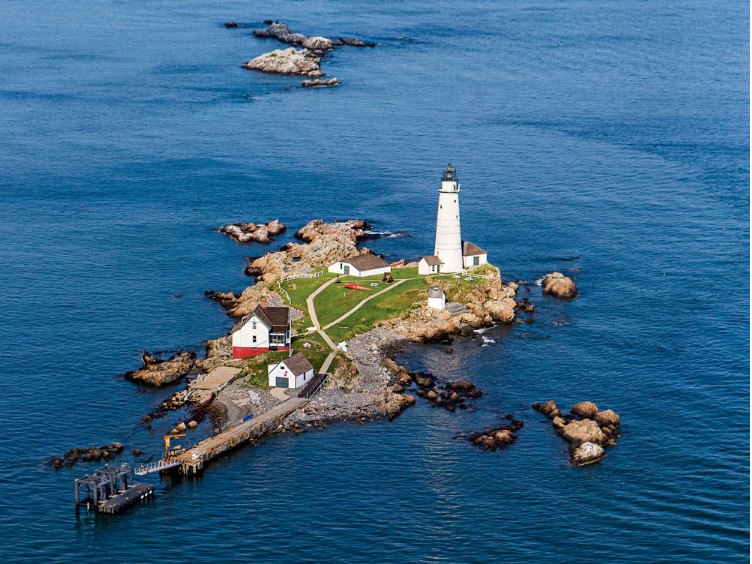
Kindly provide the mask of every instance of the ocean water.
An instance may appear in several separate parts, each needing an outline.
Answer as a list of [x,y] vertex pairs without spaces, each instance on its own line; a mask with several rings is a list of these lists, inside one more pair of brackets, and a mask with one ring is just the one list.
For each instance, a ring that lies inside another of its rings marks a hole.
[[[749,6],[705,1],[418,2],[327,0],[253,3],[152,0],[148,2],[5,0],[0,7],[0,259],[1,327],[0,553],[7,562],[433,562],[745,562],[749,554]],[[241,246],[214,231],[223,222],[282,220],[293,231],[311,219],[367,218],[381,232],[408,234],[367,243],[390,258],[422,256],[432,249],[439,173],[451,161],[460,174],[463,236],[486,250],[505,278],[528,281],[521,290],[538,308],[534,323],[494,329],[455,343],[452,356],[435,347],[409,347],[402,361],[443,378],[471,378],[485,393],[472,410],[451,414],[420,402],[393,421],[337,425],[301,436],[278,436],[228,455],[195,480],[156,478],[158,499],[113,519],[84,514],[73,507],[73,480],[97,465],[54,470],[44,462],[72,447],[112,442],[157,453],[169,418],[150,435],[139,422],[170,390],[143,392],[117,375],[138,365],[139,351],[203,350],[203,341],[226,333],[233,321],[202,292],[245,288],[244,259],[275,249],[291,238],[290,232],[270,246]],[[258,75],[238,65],[278,46],[249,33],[269,17],[308,35],[355,36],[380,43],[376,49],[338,48],[322,68],[345,83],[334,90],[297,89],[301,78]],[[564,444],[529,404],[550,399],[566,407],[585,398],[621,414],[624,434],[600,465],[570,468]],[[486,454],[454,436],[492,424],[509,412],[526,422],[515,446]],[[575,271],[581,297],[567,304],[542,296],[535,281],[550,270]],[[251,28],[223,29],[227,20],[247,23]]]

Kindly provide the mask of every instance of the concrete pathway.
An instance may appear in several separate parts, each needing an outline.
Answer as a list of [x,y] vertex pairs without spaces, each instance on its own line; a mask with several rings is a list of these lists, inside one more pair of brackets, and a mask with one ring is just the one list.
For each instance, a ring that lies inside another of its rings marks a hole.
[[314,300],[317,295],[330,285],[334,283],[338,279],[334,278],[324,284],[320,286],[311,294],[306,298],[306,302],[309,313],[313,326],[315,326],[317,330],[321,328],[315,311],[314,304]]
[[332,327],[336,325],[348,317],[360,308],[369,301],[401,284],[410,279],[402,279],[392,283],[382,290],[372,295],[358,303],[356,306],[341,316],[337,319],[325,326],[323,329],[327,329]]

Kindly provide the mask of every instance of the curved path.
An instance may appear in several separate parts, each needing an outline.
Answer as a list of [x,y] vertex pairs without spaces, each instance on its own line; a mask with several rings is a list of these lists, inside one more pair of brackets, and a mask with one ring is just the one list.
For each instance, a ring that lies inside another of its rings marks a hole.
[[341,322],[363,306],[367,302],[376,297],[399,285],[409,279],[402,279],[389,285],[384,289],[372,295],[358,303],[357,305],[334,321],[322,328],[319,322],[315,311],[314,300],[319,293],[338,279],[332,279],[319,287],[305,299],[310,317],[313,324],[326,343],[332,350],[325,360],[318,373],[326,373],[336,353],[337,349],[336,345],[327,334],[325,330]]

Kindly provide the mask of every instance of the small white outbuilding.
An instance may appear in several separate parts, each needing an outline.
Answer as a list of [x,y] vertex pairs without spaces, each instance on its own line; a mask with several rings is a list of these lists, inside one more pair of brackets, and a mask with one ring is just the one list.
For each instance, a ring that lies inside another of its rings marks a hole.
[[270,387],[287,388],[298,388],[309,382],[315,374],[314,368],[303,354],[298,353],[277,363],[272,363],[268,365],[268,379]]
[[372,254],[365,254],[341,260],[328,267],[328,272],[345,276],[350,276],[363,277],[379,275],[387,272],[391,272],[391,266],[380,257]]
[[439,257],[434,255],[435,256],[422,257],[418,264],[418,271],[419,275],[423,275],[440,274],[441,267],[444,263]]
[[428,290],[428,307],[436,309],[445,309],[446,299],[444,291],[437,286],[434,286]]

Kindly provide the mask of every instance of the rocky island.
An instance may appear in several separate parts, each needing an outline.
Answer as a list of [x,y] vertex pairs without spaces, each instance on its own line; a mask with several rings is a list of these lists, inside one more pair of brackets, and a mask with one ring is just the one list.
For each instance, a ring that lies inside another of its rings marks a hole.
[[[300,33],[294,33],[284,24],[278,21],[274,22],[268,20],[263,23],[269,26],[265,29],[254,30],[253,35],[258,38],[270,38],[292,46],[285,49],[277,49],[269,53],[263,54],[241,65],[242,68],[259,71],[271,74],[294,75],[316,79],[326,76],[320,69],[320,62],[327,52],[339,46],[364,47],[375,47],[375,43],[367,42],[354,38],[340,38],[333,40],[329,38],[320,36],[313,36],[309,37]],[[332,87],[342,84],[334,78],[326,81],[318,80],[304,82],[301,87],[310,88]]]

